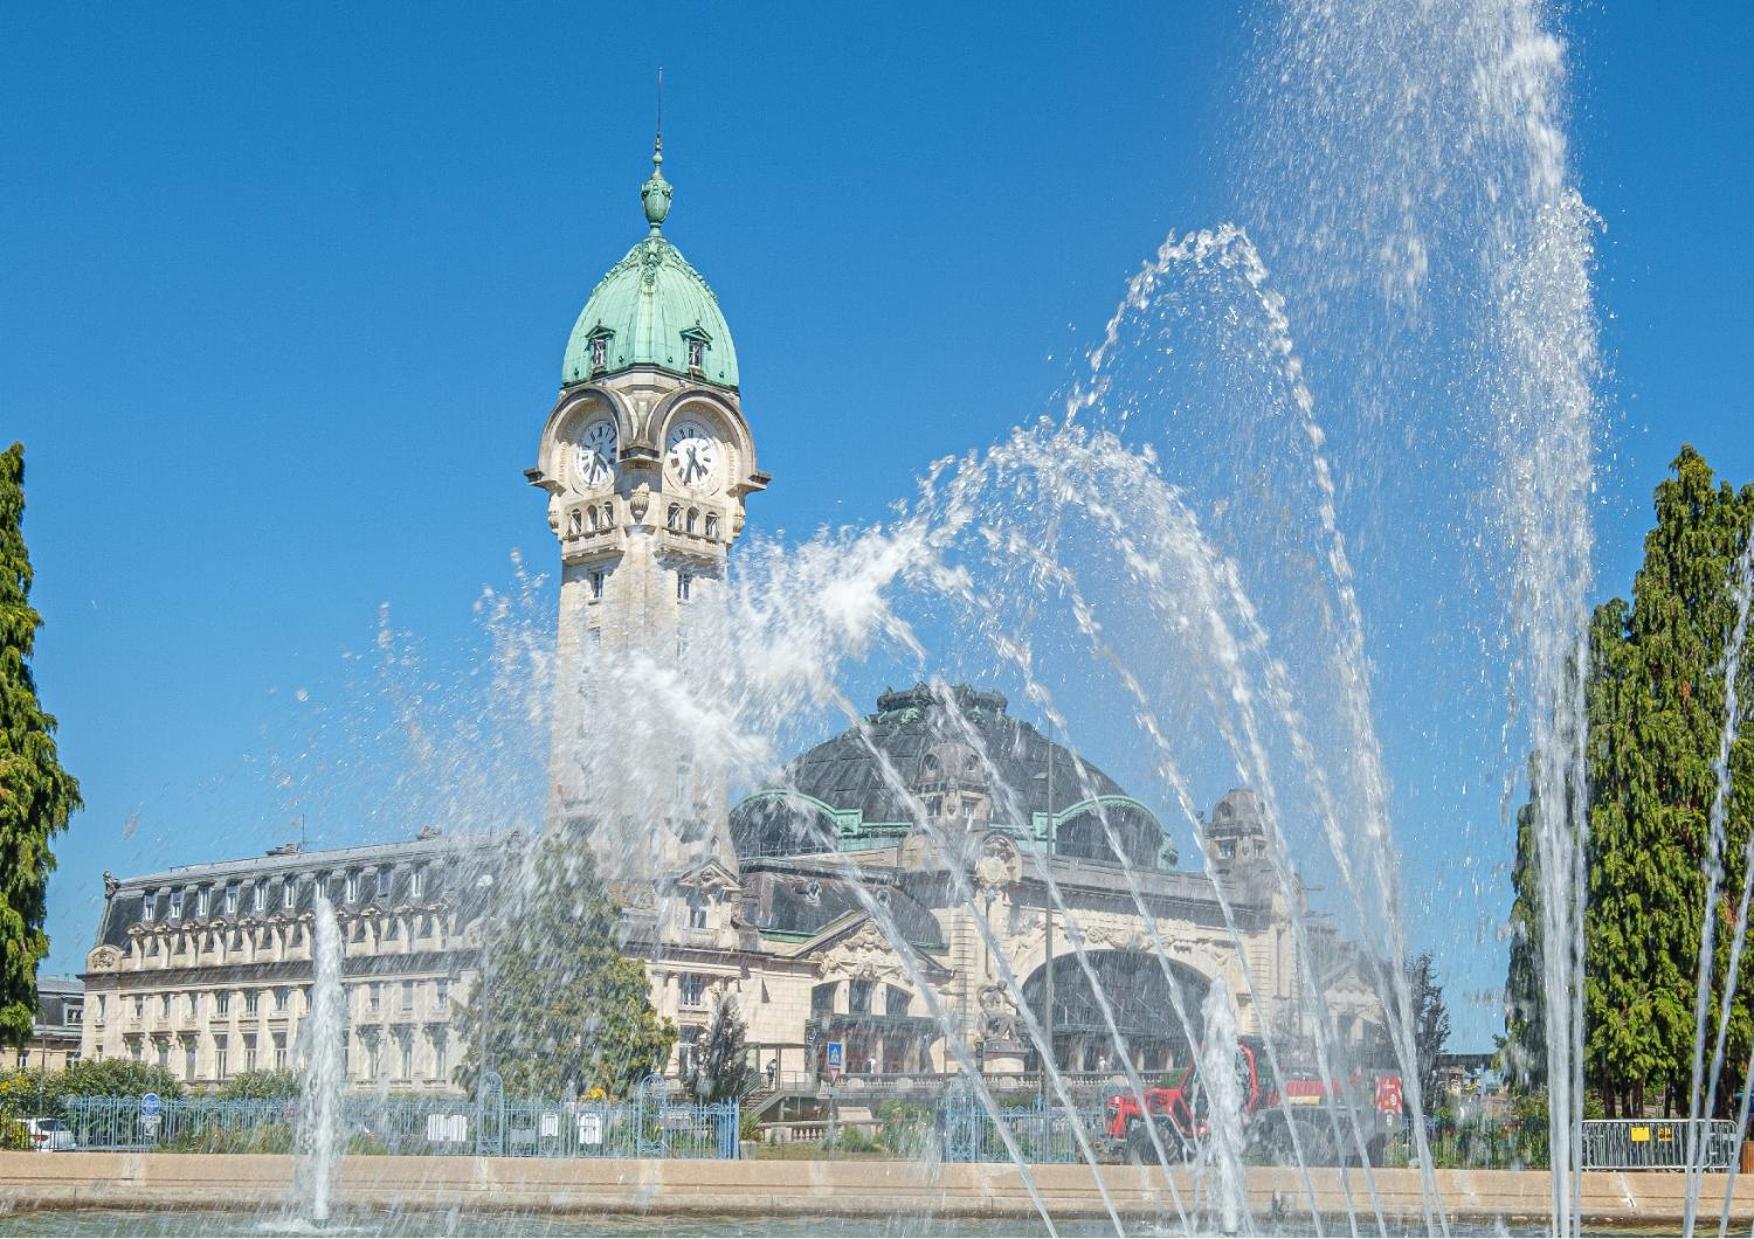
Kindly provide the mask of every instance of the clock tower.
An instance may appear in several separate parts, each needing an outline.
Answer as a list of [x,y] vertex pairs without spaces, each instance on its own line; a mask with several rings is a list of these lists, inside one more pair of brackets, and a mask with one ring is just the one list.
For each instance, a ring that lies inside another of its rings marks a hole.
[[713,755],[721,749],[715,687],[726,671],[719,657],[728,551],[744,525],[744,497],[767,486],[741,405],[736,353],[715,293],[663,233],[674,193],[662,170],[661,136],[640,195],[649,232],[597,283],[574,327],[564,357],[561,391],[541,433],[537,463],[526,476],[548,494],[548,522],[560,545],[561,585],[553,712],[549,828],[583,832],[606,876],[617,881],[659,881],[711,858],[730,863],[724,773]]

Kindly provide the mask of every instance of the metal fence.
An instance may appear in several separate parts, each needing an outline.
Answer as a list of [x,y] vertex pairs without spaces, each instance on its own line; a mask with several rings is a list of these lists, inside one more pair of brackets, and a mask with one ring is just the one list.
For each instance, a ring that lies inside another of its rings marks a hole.
[[[565,1158],[582,1157],[737,1158],[740,1109],[736,1101],[713,1104],[675,1103],[664,1093],[642,1089],[633,1101],[622,1103],[560,1102],[495,1098],[379,1098],[360,1094],[342,1098],[342,1133],[348,1154],[476,1155]],[[135,1097],[67,1097],[62,1102],[63,1115],[78,1148],[94,1150],[148,1150],[202,1152],[291,1152],[297,1120],[297,1102],[282,1100],[223,1100],[204,1098],[166,1100],[150,1115]]]
[[1739,1146],[1736,1123],[1729,1120],[1681,1120],[1615,1119],[1582,1121],[1582,1167],[1594,1170],[1656,1169],[1686,1170],[1689,1156],[1689,1128],[1698,1142],[1691,1156],[1702,1170],[1725,1171],[1735,1164]]
[[[1079,1129],[1094,1146],[1103,1134],[1104,1112],[1101,1108],[1073,1110],[1039,1104],[998,1109],[999,1118],[1016,1143],[1024,1161],[1031,1163],[1073,1163],[1085,1160],[1078,1141]],[[978,1101],[953,1090],[938,1110],[939,1138],[943,1161],[949,1162],[1009,1162],[1013,1160],[994,1118]]]

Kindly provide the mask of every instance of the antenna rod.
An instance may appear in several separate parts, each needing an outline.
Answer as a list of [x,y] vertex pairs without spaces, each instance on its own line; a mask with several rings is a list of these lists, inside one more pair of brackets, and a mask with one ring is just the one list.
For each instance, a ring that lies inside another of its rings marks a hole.
[[661,148],[663,99],[663,68],[660,64],[657,71],[657,125],[656,134],[658,146]]

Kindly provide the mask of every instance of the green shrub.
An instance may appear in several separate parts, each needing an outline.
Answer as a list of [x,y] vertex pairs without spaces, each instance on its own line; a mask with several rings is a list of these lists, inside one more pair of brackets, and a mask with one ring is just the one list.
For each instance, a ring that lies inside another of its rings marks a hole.
[[169,1071],[158,1066],[126,1059],[81,1061],[49,1079],[58,1096],[140,1096],[151,1091],[166,1100],[183,1098],[184,1087]]
[[300,1084],[296,1075],[288,1070],[262,1070],[241,1073],[230,1078],[218,1091],[217,1097],[228,1100],[265,1099],[291,1099],[300,1096]]

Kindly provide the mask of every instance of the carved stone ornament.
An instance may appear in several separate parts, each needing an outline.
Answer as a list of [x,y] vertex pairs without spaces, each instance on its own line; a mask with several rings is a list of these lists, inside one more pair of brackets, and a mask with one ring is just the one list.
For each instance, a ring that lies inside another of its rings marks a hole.
[[974,877],[976,884],[984,889],[991,890],[1011,886],[1020,880],[1022,873],[1021,858],[1015,844],[1008,836],[998,832],[990,832],[983,840],[974,867]]
[[999,985],[988,985],[981,988],[978,995],[982,1016],[982,1035],[989,1042],[1013,1042],[1017,1040],[1017,1009],[1007,989]]
[[643,522],[650,503],[651,493],[649,485],[642,481],[632,492],[628,500],[629,511],[634,523],[639,524]]
[[106,869],[103,872],[103,886],[106,899],[113,898],[120,886],[119,880],[115,878],[110,870]]
[[905,971],[887,939],[874,923],[868,922],[856,932],[823,954],[818,963],[818,974],[825,977],[838,976],[895,981],[905,980]]

